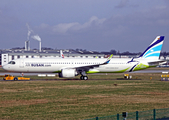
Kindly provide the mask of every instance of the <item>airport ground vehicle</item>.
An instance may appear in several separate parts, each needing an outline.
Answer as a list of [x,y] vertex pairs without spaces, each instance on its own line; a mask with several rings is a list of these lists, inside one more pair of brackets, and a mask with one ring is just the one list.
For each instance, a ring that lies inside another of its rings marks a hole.
[[127,79],[132,79],[132,76],[128,74],[124,74],[124,78]]
[[15,80],[13,81],[20,80],[30,80],[30,78],[20,77],[13,76],[8,74],[7,74],[3,76],[0,76],[1,77],[3,77],[3,80]]

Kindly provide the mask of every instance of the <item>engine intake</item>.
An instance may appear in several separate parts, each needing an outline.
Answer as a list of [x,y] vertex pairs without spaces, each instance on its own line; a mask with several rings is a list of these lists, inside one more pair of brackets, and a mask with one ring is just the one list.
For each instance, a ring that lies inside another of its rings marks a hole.
[[69,78],[74,77],[78,74],[77,73],[75,69],[62,69],[60,74],[59,72],[59,77],[64,78],[62,77],[66,78]]

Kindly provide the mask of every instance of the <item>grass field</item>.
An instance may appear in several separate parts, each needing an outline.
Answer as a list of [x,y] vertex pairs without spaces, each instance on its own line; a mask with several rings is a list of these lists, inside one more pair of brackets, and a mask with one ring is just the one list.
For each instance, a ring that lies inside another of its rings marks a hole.
[[[169,82],[160,81],[160,74],[132,74],[134,79],[143,79],[141,80],[116,80],[116,78],[122,78],[124,74],[109,74],[107,75],[89,75],[90,80],[85,81],[79,80],[59,80],[56,78],[54,78],[58,80],[19,81],[0,81],[0,119],[6,119],[10,120],[21,119],[52,119],[63,120],[67,119],[71,120],[92,118],[98,116],[106,116],[124,112],[124,111],[131,112],[139,111],[156,109],[161,108],[169,108]],[[33,77],[32,77],[34,79],[38,79]],[[152,80],[149,78],[152,77]]]

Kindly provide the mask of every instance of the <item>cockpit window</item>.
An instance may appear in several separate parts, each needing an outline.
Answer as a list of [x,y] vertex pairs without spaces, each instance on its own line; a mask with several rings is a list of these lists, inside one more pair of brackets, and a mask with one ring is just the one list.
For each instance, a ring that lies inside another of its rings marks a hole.
[[15,64],[15,62],[13,61],[11,61],[7,64]]

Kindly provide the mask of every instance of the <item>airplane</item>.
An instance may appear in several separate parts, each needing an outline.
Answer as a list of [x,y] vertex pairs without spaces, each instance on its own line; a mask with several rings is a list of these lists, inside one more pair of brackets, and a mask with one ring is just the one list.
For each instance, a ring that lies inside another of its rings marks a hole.
[[64,56],[62,50],[60,50],[60,57],[63,58],[64,58]]
[[11,61],[7,64],[3,66],[3,69],[9,71],[13,72],[28,73],[58,73],[59,77],[66,78],[72,78],[78,75],[81,75],[80,79],[83,80],[87,80],[88,78],[86,74],[93,73],[117,73],[130,72],[134,71],[141,70],[151,67],[154,67],[158,65],[162,62],[164,62],[165,61],[159,59],[160,54],[164,40],[164,36],[157,36],[155,39],[148,47],[139,57],[127,58],[112,58],[113,54],[107,59],[101,59],[77,58],[28,58],[24,58],[16,59]]

